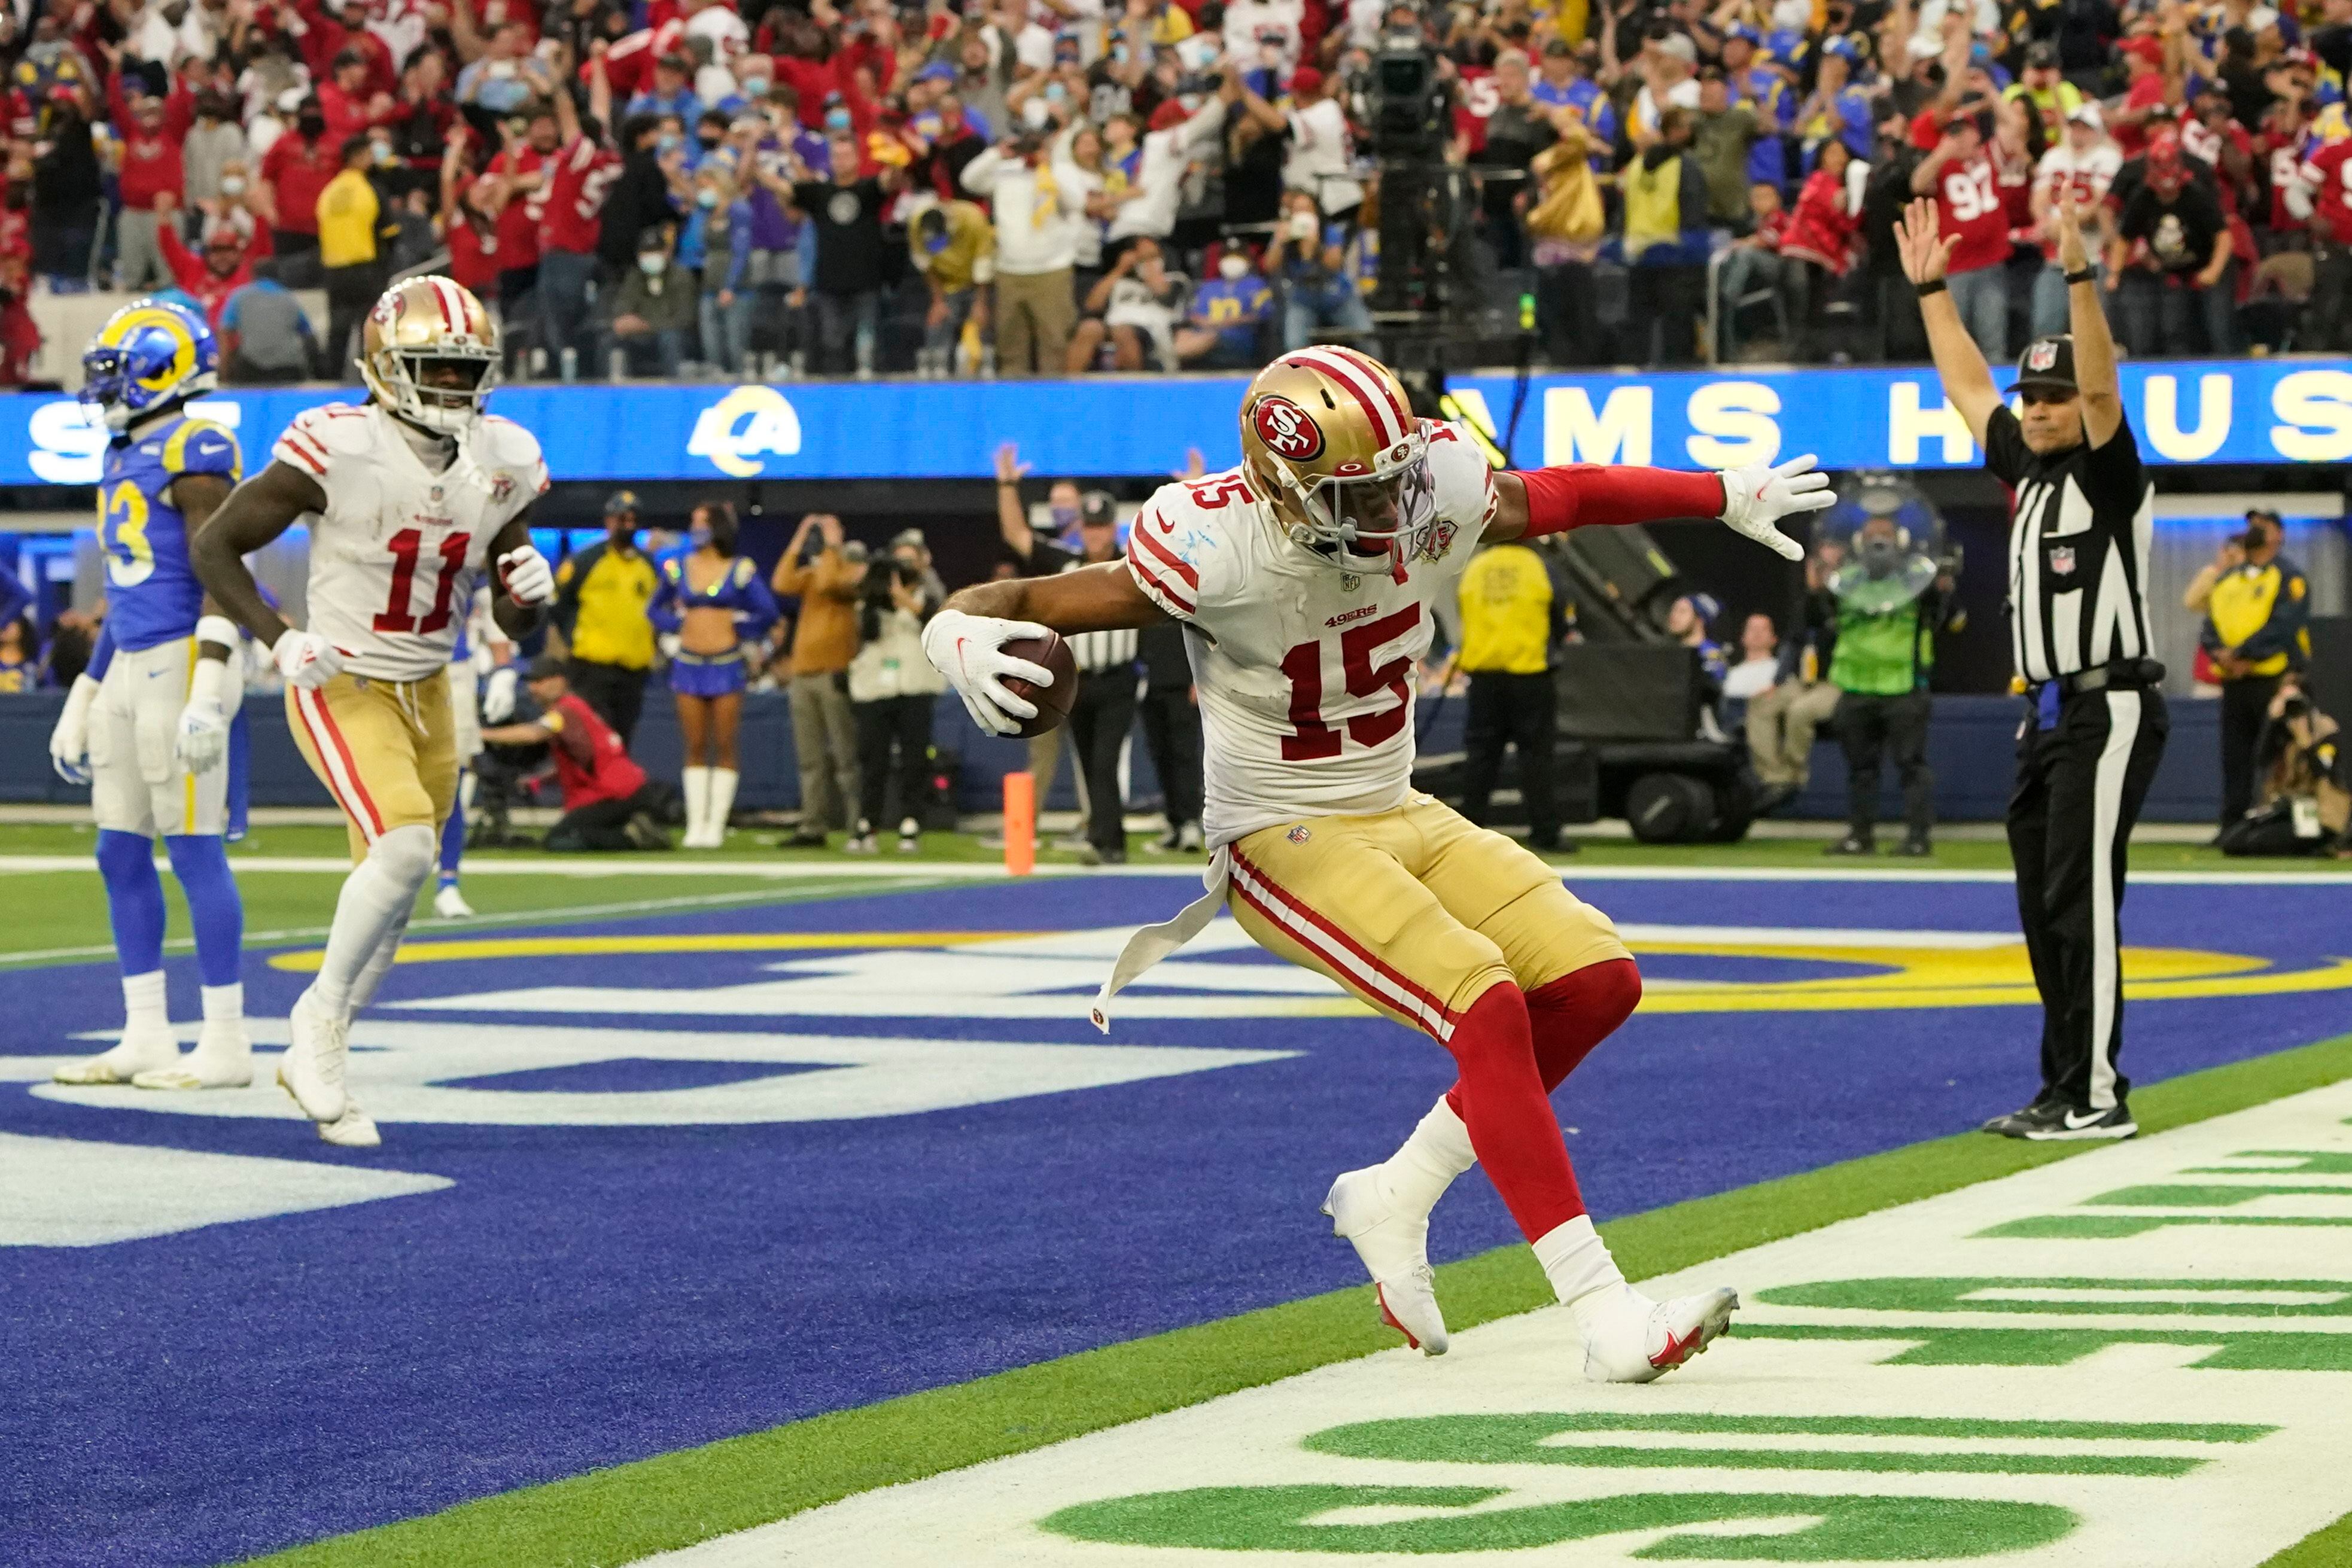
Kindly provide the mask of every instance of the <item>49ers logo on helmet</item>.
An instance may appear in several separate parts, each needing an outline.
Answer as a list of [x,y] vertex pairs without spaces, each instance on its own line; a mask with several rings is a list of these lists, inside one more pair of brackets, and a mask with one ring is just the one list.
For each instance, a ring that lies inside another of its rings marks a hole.
[[1251,412],[1253,425],[1261,441],[1273,454],[1293,462],[1309,462],[1324,450],[1324,437],[1318,424],[1307,412],[1286,397],[1269,395],[1261,398]]

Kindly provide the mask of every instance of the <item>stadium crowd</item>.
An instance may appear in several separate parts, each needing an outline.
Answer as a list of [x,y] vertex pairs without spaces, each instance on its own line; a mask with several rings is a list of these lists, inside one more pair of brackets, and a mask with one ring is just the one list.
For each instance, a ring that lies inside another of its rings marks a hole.
[[[1365,136],[1376,60],[1408,46],[1428,52],[1452,114],[1442,158],[1465,172],[1433,213],[1451,288],[1498,329],[1533,329],[1549,363],[1919,356],[1918,319],[1886,240],[1895,212],[1916,192],[1963,237],[1950,286],[1993,360],[2062,313],[2045,215],[2061,182],[2097,209],[2108,299],[2132,353],[2342,347],[2352,269],[2343,78],[2352,60],[2352,4],[2104,0],[1466,0],[1418,6],[1371,0],[73,0],[0,9],[7,189],[0,212],[0,381],[22,381],[38,340],[28,291],[180,289],[215,319],[236,381],[339,376],[357,319],[390,274],[437,265],[499,303],[520,375],[1053,372],[1254,365],[1285,344],[1368,329],[1381,179]],[[303,289],[324,290],[325,320],[301,308]]]

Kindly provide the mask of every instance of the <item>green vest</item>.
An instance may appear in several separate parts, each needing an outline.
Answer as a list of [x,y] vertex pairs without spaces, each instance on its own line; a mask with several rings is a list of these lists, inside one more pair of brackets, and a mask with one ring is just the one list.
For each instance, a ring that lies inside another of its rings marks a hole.
[[1933,634],[1921,622],[1922,599],[1916,598],[1892,610],[1872,612],[1842,600],[1837,609],[1837,633],[1830,673],[1831,683],[1843,691],[1876,695],[1904,695],[1927,686],[1933,662]]

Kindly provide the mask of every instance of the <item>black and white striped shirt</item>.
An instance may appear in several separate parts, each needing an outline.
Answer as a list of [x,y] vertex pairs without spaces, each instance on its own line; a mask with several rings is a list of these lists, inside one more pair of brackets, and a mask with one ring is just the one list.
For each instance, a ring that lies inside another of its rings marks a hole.
[[2005,406],[1996,410],[1988,423],[1985,465],[2012,493],[2012,521],[2009,541],[2009,601],[2014,667],[2026,681],[2038,683],[2120,661],[2152,657],[2152,638],[2145,600],[2153,522],[2153,491],[2127,423],[2097,449],[2083,444],[2045,458],[2028,448],[2017,417]]

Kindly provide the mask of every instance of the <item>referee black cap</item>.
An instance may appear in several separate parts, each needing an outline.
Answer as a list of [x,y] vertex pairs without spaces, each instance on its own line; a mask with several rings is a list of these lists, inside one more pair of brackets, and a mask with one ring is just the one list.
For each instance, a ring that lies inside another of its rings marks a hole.
[[2019,362],[2017,387],[2021,392],[2036,390],[2062,393],[2070,397],[2079,393],[2071,335],[2060,334],[2038,338],[2027,346]]
[[1113,526],[1117,520],[1117,501],[1108,490],[1095,489],[1085,493],[1081,500],[1081,522],[1090,526]]

